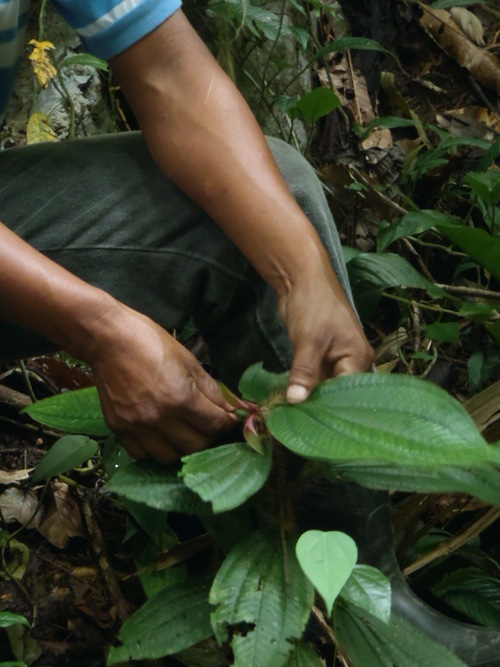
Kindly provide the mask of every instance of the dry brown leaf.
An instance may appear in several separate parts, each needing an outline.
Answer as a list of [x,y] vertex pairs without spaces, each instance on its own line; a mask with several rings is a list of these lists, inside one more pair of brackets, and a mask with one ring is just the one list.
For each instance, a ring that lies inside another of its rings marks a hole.
[[467,411],[474,421],[479,430],[482,431],[500,418],[500,380],[464,402],[463,406]]
[[[376,116],[374,112],[364,76],[357,70],[351,67],[345,54],[341,61],[332,65],[328,76],[324,68],[318,70],[317,75],[322,85],[326,87],[333,86],[344,108],[350,109],[355,122],[365,128]],[[391,148],[393,144],[390,130],[383,128],[374,131],[360,144],[360,148],[365,151],[374,148],[386,150]]]
[[482,23],[474,13],[464,7],[454,7],[450,9],[450,13],[453,19],[462,30],[472,41],[480,46],[484,46],[485,43],[484,38],[484,31]]
[[21,470],[16,470],[12,471],[0,470],[0,484],[10,485],[11,484],[17,484],[21,481],[29,478],[30,472],[34,469],[32,468]]
[[84,536],[84,532],[82,527],[80,511],[77,503],[71,494],[71,490],[67,484],[54,481],[52,484],[52,495],[54,503],[46,513],[46,518],[38,528],[39,533],[55,546],[62,549],[68,546],[71,537],[80,536]]
[[376,365],[394,360],[399,361],[399,350],[408,342],[409,338],[407,331],[404,327],[400,327],[396,330],[386,335],[377,347],[375,351],[375,361]]
[[457,109],[444,111],[440,114],[436,114],[436,120],[439,126],[447,130],[454,136],[481,138],[490,141],[494,141],[500,134],[500,116],[493,114],[483,107],[472,105]]
[[13,486],[6,489],[0,496],[0,515],[6,524],[16,521],[28,528],[37,528],[43,517],[43,511],[39,508],[35,515],[39,501],[36,492],[33,490],[24,491],[18,487]]
[[477,82],[488,88],[493,89],[500,95],[500,64],[494,55],[473,43],[455,22],[447,10],[433,9],[421,4],[423,12],[420,20],[422,25],[433,37],[442,49],[460,65],[468,70]]

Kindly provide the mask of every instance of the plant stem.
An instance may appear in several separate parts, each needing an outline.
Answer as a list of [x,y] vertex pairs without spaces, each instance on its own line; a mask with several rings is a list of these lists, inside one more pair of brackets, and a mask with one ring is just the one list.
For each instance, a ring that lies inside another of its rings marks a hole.
[[450,314],[456,317],[459,317],[459,314],[455,311],[443,308],[439,306],[434,306],[427,304],[421,303],[411,299],[406,299],[383,291],[382,293],[384,297],[412,306],[416,302],[420,308],[436,312]]

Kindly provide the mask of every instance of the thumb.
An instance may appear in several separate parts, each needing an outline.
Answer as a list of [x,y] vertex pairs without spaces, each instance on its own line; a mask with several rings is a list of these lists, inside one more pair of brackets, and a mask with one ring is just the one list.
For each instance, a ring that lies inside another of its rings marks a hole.
[[295,352],[290,373],[286,396],[288,403],[299,403],[307,399],[312,390],[320,379],[320,375],[321,361],[314,346],[309,342],[298,347]]
[[209,400],[215,405],[232,414],[234,407],[226,400],[217,381],[213,378],[196,362],[197,366],[195,374],[195,379],[198,390]]

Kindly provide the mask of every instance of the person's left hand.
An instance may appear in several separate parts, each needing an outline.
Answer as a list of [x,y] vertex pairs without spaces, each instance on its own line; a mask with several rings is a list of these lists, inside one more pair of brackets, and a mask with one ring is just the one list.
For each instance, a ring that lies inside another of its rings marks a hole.
[[313,267],[308,275],[300,276],[299,280],[291,285],[287,293],[279,297],[279,310],[281,318],[287,328],[290,339],[294,347],[294,355],[287,392],[288,402],[299,402],[306,399],[319,381],[339,375],[370,371],[373,363],[374,353],[364,334],[362,327],[332,269],[325,262],[323,266]]

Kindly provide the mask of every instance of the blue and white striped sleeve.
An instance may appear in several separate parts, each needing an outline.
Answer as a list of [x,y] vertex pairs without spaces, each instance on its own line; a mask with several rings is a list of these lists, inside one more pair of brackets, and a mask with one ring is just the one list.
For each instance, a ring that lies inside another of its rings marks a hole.
[[4,116],[17,72],[20,59],[24,51],[26,26],[28,18],[29,0],[0,0],[0,126]]
[[181,0],[87,0],[83,2],[79,0],[51,0],[53,4],[65,19],[77,32],[85,49],[92,53],[104,59],[108,59],[123,51],[137,41],[156,28],[181,7]]

